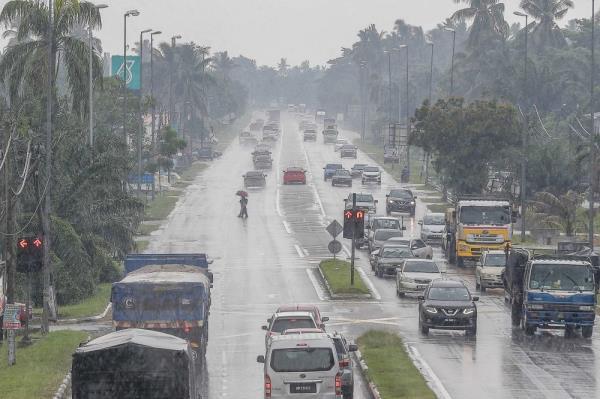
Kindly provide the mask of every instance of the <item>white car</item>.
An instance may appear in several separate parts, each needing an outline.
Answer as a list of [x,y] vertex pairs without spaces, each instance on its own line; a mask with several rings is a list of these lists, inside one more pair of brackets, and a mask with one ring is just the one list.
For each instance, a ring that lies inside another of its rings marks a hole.
[[432,259],[433,255],[433,251],[432,247],[426,244],[421,238],[413,237],[393,237],[387,241],[394,244],[401,243],[404,245],[409,247],[413,253],[415,257],[420,258],[428,259]]
[[257,362],[264,364],[264,398],[272,398],[311,399],[315,398],[326,399],[339,399],[343,398],[342,387],[343,383],[342,378],[343,374],[339,364],[337,351],[333,339],[326,333],[280,335],[272,338],[271,344],[267,347],[266,354],[257,356]]
[[336,141],[334,148],[334,149],[336,152],[340,150],[344,145],[348,144],[348,142],[347,140],[342,138],[338,138]]
[[432,260],[426,259],[406,259],[398,269],[396,276],[396,292],[399,297],[404,297],[406,293],[420,293],[424,291],[429,283],[434,280],[443,277],[438,265]]
[[312,313],[308,311],[298,311],[296,312],[281,312],[273,314],[273,316],[267,320],[269,324],[262,326],[262,329],[266,331],[265,342],[265,346],[269,347],[269,342],[274,336],[281,335],[285,330],[303,328],[320,328],[315,321]]
[[419,225],[421,225],[421,239],[426,242],[432,241],[441,242],[444,229],[445,225],[445,215],[442,213],[429,213],[424,216],[423,220],[419,221]]
[[368,166],[364,168],[362,175],[362,184],[364,184],[368,182],[375,182],[379,184],[382,182],[381,171],[378,166]]
[[501,250],[490,250],[488,251],[484,251],[476,265],[475,274],[475,278],[476,288],[483,292],[488,288],[503,288],[502,273],[504,270],[506,263],[506,254]]

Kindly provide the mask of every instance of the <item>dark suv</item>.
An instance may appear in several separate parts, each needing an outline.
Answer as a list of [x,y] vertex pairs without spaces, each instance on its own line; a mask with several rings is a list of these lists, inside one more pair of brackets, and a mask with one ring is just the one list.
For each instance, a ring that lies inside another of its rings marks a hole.
[[438,279],[431,282],[426,289],[423,296],[419,296],[419,328],[423,334],[428,334],[430,328],[436,329],[455,330],[465,330],[467,334],[475,335],[477,330],[477,310],[475,302],[480,298],[471,295],[468,289],[463,282],[455,280],[443,279]]
[[415,201],[417,197],[413,195],[412,191],[407,189],[392,189],[389,194],[386,195],[386,212],[388,216],[393,212],[403,212],[408,213],[412,216],[415,216],[416,201]]
[[341,376],[341,386],[343,397],[343,399],[352,399],[353,397],[354,386],[353,371],[353,362],[350,352],[357,351],[357,345],[348,343],[345,337],[341,334],[337,332],[329,334],[335,345],[338,359]]

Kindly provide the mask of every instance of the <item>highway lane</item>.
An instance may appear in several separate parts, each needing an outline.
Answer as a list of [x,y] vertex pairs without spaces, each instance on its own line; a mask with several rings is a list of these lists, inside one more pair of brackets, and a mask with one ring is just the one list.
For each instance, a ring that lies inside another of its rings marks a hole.
[[[267,188],[250,191],[248,209],[249,217],[246,221],[236,217],[240,207],[234,192],[243,187],[242,175],[253,168],[249,148],[244,148],[234,141],[221,158],[217,160],[191,185],[161,229],[153,235],[147,252],[206,252],[215,261],[211,267],[215,277],[209,326],[209,345],[204,380],[204,398],[261,398],[263,394],[263,367],[256,362],[256,356],[264,353],[264,332],[261,327],[278,305],[288,303],[321,303],[308,271],[315,256],[326,254],[310,247],[312,259],[304,252],[298,253],[296,238],[306,234],[318,224],[319,214],[315,209],[303,210],[304,199],[311,195],[307,186],[286,187],[281,186],[281,171],[290,160],[286,144],[278,143],[273,149],[274,161],[272,170],[267,172]],[[366,398],[366,391],[361,379],[357,377],[356,398]],[[282,142],[295,135],[295,131],[283,132]],[[325,315],[339,314],[332,307],[322,309]],[[307,229],[304,233],[299,230],[300,225]],[[339,315],[349,312],[340,308]]]

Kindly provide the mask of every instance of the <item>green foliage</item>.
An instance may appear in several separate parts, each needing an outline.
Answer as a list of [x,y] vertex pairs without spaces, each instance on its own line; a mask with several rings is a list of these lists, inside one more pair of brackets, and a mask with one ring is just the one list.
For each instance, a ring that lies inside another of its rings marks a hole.
[[416,112],[413,122],[415,127],[411,137],[411,142],[434,155],[434,168],[447,187],[456,193],[481,193],[487,185],[490,170],[508,170],[514,163],[516,146],[520,143],[520,128],[515,108],[511,105],[494,101],[477,101],[466,105],[464,99],[452,98],[448,100],[440,100],[432,107],[426,102]]
[[342,260],[337,260],[329,259],[321,262],[319,266],[329,285],[334,294],[369,294],[370,292],[363,281],[359,273],[355,270],[355,278],[354,285],[350,285],[350,263]]
[[581,205],[584,199],[584,195],[571,191],[558,196],[547,192],[537,192],[534,200],[530,202],[530,208],[534,213],[533,218],[547,227],[560,228],[568,236],[574,235],[578,220],[577,210]]

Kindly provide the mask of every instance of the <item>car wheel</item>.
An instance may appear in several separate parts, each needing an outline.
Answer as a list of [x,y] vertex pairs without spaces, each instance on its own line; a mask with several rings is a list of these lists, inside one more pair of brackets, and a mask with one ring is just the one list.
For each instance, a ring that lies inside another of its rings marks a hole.
[[456,262],[457,260],[457,265],[458,267],[463,268],[465,266],[464,262],[464,258],[460,257],[457,257]]
[[388,209],[386,209],[386,215],[389,216],[391,215],[391,211]]
[[406,293],[399,291],[397,291],[398,297],[400,298],[404,298],[406,295]]
[[424,335],[428,335],[429,331],[429,328],[423,325],[421,318],[421,315],[419,318],[419,328],[420,332]]
[[476,336],[477,332],[477,327],[475,324],[475,326],[465,331],[466,335],[471,336]]
[[476,290],[479,290],[480,288],[480,284],[477,279],[477,278],[476,276],[475,282]]
[[486,287],[484,285],[480,284],[480,292],[482,292],[482,293],[486,292]]
[[593,331],[593,326],[583,326],[581,327],[582,337],[585,338],[591,338]]

